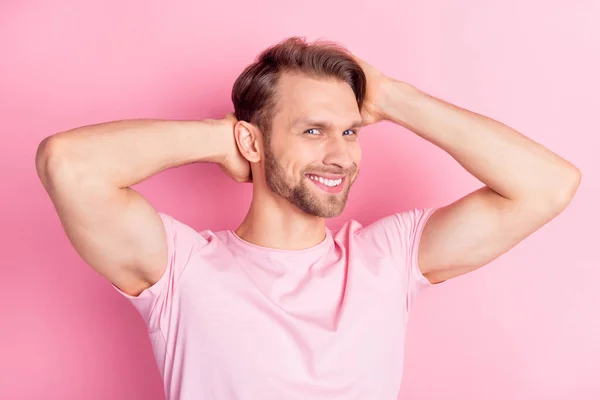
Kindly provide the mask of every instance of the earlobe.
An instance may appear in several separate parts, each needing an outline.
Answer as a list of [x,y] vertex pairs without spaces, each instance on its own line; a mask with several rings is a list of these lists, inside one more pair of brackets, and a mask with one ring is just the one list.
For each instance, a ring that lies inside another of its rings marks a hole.
[[234,134],[237,145],[240,152],[249,162],[254,163],[259,162],[261,157],[260,152],[260,147],[258,144],[258,131],[256,127],[244,121],[238,121],[235,127]]

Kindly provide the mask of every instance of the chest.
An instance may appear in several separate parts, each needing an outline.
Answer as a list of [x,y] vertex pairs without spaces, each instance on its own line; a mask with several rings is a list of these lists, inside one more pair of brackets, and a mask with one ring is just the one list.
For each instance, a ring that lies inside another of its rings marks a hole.
[[312,390],[329,391],[329,396],[348,391],[363,391],[371,395],[381,388],[398,386],[401,377],[406,320],[404,291],[396,273],[390,269],[367,269],[362,265],[340,265],[305,276],[286,279],[269,279],[236,266],[203,273],[195,279],[194,271],[182,282],[177,299],[177,329],[185,340],[185,357],[197,357],[196,365],[200,364],[235,387],[251,387],[255,385],[265,385],[296,393],[301,389],[306,396],[318,397]]

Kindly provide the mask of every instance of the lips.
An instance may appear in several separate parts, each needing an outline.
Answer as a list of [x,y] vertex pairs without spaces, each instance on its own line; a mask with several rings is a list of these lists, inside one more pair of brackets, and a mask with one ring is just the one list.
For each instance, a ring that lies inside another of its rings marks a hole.
[[341,192],[344,188],[345,176],[341,175],[323,174],[306,174],[307,178],[311,180],[313,184],[319,188],[327,193],[333,194]]
[[310,179],[317,182],[329,187],[335,187],[341,184],[343,180],[343,177],[334,177],[332,178],[325,176],[313,174],[307,174],[306,176]]

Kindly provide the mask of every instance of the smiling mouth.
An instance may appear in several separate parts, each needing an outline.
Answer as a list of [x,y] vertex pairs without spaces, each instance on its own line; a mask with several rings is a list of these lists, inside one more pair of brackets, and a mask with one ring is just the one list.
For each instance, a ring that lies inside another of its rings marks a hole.
[[343,178],[339,178],[335,179],[324,178],[321,176],[309,174],[306,174],[307,177],[312,180],[328,187],[334,188],[338,186],[342,183],[344,179]]
[[345,187],[346,176],[334,175],[329,175],[326,177],[314,174],[306,174],[306,177],[311,180],[314,185],[320,190],[328,194],[332,195],[339,194],[343,192]]

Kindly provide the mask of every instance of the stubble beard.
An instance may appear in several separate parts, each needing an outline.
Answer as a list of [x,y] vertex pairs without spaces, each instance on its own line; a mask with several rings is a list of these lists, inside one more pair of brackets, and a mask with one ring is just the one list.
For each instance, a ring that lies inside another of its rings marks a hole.
[[267,185],[271,191],[283,198],[307,214],[324,218],[332,218],[341,214],[344,209],[348,199],[350,188],[356,179],[358,170],[354,165],[351,171],[338,171],[334,172],[347,174],[347,179],[353,179],[350,183],[346,185],[344,192],[336,194],[329,194],[324,193],[320,196],[315,195],[307,185],[312,185],[304,175],[309,172],[318,173],[319,171],[309,169],[302,172],[302,176],[299,183],[293,184],[297,180],[288,175],[283,167],[277,160],[272,152],[268,143],[265,143],[265,177]]

